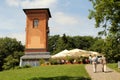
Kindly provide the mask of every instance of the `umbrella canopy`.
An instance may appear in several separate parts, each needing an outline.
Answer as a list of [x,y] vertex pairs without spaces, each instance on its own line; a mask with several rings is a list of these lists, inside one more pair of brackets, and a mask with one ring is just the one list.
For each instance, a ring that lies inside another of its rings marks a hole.
[[91,51],[88,52],[93,56],[93,55],[100,56],[101,56],[101,54],[97,52]]
[[50,57],[55,58],[65,57],[69,55],[68,53],[69,51],[65,49],[65,50],[62,51]]
[[101,55],[97,52],[91,51],[89,51],[78,49],[73,49],[71,50],[67,51],[69,50],[64,50],[50,57],[53,58],[63,58],[68,56],[73,57],[81,57],[79,56],[88,57],[90,55],[94,55],[94,54],[98,56],[99,56]]
[[80,49],[74,49],[70,50],[68,54],[70,55],[68,56],[75,57],[79,57],[83,55],[84,53],[85,55],[85,51]]

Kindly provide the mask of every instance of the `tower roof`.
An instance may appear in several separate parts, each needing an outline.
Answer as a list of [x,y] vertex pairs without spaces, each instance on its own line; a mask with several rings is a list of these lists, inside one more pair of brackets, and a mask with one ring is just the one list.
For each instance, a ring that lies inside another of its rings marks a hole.
[[49,16],[51,19],[51,14],[49,8],[34,8],[32,9],[24,9],[22,10],[26,13],[28,11],[33,10],[31,11],[42,10],[47,10]]

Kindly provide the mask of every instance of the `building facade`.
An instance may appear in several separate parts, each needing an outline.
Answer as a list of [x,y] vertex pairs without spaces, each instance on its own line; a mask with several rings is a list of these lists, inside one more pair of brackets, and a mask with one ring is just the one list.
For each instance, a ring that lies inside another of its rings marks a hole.
[[48,60],[50,57],[50,52],[48,52],[48,35],[49,31],[48,22],[50,17],[51,19],[51,15],[50,12],[48,8],[44,8],[40,9],[23,9],[24,13],[25,11],[26,17],[26,38],[25,51],[25,55],[20,58],[20,66],[29,65],[33,66],[37,66],[40,65],[40,59],[43,59]]

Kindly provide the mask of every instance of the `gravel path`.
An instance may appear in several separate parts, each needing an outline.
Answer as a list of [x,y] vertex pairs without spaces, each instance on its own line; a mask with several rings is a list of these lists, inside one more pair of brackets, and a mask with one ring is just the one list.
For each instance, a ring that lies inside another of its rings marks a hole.
[[107,67],[107,72],[106,73],[102,72],[101,68],[101,64],[98,64],[97,67],[97,72],[95,74],[93,71],[92,65],[91,64],[87,64],[89,65],[85,65],[87,66],[85,67],[89,75],[91,76],[92,80],[120,80],[120,73],[117,72]]

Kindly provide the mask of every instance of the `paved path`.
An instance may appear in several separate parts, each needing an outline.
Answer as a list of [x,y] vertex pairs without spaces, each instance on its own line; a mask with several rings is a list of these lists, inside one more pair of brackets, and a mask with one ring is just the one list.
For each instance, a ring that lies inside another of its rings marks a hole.
[[107,72],[105,73],[101,71],[101,65],[99,63],[97,66],[97,72],[95,74],[93,71],[92,65],[91,64],[87,64],[89,65],[85,65],[87,66],[85,67],[89,75],[91,76],[92,80],[120,80],[120,73],[117,72],[107,67]]

